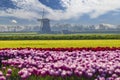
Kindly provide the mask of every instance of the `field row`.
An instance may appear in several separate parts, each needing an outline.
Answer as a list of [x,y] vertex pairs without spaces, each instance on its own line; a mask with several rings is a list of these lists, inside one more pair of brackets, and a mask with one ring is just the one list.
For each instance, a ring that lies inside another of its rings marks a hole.
[[20,48],[20,47],[24,48],[28,47],[35,48],[64,48],[69,47],[67,48],[74,47],[80,47],[78,48],[83,47],[120,47],[120,40],[14,40],[10,41],[12,40],[9,40],[5,41],[0,41],[0,48]]
[[24,34],[18,35],[20,34],[16,35],[11,35],[13,34],[9,35],[0,35],[0,40],[94,40],[98,39],[96,40],[101,39],[105,40],[108,39],[120,39],[120,35],[118,34],[72,34],[70,35],[71,34],[67,35],[49,35],[45,34],[47,35],[33,34],[34,35],[30,34],[32,35],[28,34]]

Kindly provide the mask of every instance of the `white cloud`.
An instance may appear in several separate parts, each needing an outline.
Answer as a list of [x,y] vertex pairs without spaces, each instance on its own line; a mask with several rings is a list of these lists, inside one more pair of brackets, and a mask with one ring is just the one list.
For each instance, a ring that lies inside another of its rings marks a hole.
[[1,11],[0,14],[0,16],[5,16],[3,17],[9,16],[23,19],[28,19],[30,20],[35,18],[38,18],[36,17],[40,15],[35,12],[27,11],[22,9],[18,10],[20,9],[13,10],[15,9],[9,9],[5,11]]
[[120,8],[120,0],[61,0],[61,4],[64,8],[65,6],[65,10],[54,10],[49,7],[44,5],[45,4],[40,3],[39,0],[12,0],[14,4],[15,4],[21,9],[9,9],[6,11],[2,11],[0,12],[0,16],[13,16],[18,18],[29,19],[34,19],[41,18],[41,12],[43,8],[46,10],[46,17],[47,17],[54,20],[63,20],[67,19],[78,18],[83,15],[86,14],[90,16],[92,18],[96,18],[111,11],[118,11]]
[[95,18],[100,16],[101,15],[102,15],[111,11],[114,11],[120,9],[120,0],[61,0],[64,2],[62,3],[66,3],[63,5],[66,5],[67,9],[66,15],[70,15],[72,17],[74,15],[76,15],[78,17],[81,15],[86,14],[90,16],[91,18]]
[[12,20],[11,22],[17,24],[15,23],[19,23],[15,20]]

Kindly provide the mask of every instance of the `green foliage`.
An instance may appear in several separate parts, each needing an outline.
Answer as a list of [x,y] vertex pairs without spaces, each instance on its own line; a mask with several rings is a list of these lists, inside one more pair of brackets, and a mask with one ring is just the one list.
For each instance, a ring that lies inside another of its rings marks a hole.
[[0,40],[90,40],[94,39],[92,40],[101,39],[120,39],[120,35],[118,34],[89,34],[91,35],[85,34],[83,34],[79,35],[81,34],[69,35],[41,35],[38,34],[34,35],[0,35]]

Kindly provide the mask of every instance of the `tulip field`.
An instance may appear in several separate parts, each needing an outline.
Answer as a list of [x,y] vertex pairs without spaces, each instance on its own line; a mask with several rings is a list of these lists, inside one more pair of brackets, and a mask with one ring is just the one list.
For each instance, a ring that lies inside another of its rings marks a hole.
[[120,47],[98,47],[94,48],[8,48],[0,49],[0,80],[120,80]]
[[6,41],[0,40],[0,80],[120,80],[120,39],[112,40],[108,39],[110,40],[4,40]]

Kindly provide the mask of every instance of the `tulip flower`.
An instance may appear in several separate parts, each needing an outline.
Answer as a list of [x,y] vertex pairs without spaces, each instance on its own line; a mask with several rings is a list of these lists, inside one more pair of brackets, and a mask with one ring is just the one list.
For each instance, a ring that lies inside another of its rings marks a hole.
[[8,74],[12,74],[12,69],[8,69],[7,72]]
[[7,79],[3,76],[0,76],[0,80],[5,80]]
[[3,76],[3,74],[1,70],[0,72],[0,76]]
[[9,77],[12,75],[7,73],[6,76],[6,77],[10,78]]

